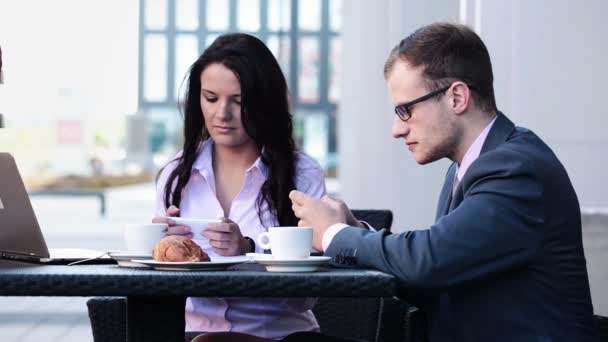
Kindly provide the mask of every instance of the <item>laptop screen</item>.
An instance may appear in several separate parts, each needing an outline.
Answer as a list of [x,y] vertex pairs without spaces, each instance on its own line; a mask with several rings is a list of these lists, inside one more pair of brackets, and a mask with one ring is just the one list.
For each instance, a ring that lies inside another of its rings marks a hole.
[[7,257],[12,255],[19,256],[39,258],[49,258],[49,252],[30,202],[29,197],[16,165],[14,158],[9,153],[0,153],[0,255]]

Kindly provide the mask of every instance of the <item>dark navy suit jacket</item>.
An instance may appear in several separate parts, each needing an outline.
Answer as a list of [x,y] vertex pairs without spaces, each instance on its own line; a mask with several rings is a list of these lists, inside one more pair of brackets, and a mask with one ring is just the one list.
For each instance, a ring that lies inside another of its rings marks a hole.
[[469,168],[451,198],[455,167],[450,166],[439,200],[436,221],[429,229],[392,234],[384,230],[376,232],[353,227],[347,227],[335,236],[325,254],[335,256],[342,248],[356,248],[358,266],[375,268],[397,276],[401,281],[406,298],[421,308],[427,317],[428,335],[431,341],[597,341],[585,259],[583,251],[579,202],[566,171],[549,147],[531,131],[517,127],[505,116],[499,113],[478,158]]

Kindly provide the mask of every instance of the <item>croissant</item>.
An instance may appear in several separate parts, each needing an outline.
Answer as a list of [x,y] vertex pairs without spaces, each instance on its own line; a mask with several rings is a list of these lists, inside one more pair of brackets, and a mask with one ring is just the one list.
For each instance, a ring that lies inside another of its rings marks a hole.
[[154,248],[153,253],[153,258],[159,261],[182,262],[187,262],[210,261],[209,256],[194,242],[188,238],[180,236],[168,236],[161,239]]

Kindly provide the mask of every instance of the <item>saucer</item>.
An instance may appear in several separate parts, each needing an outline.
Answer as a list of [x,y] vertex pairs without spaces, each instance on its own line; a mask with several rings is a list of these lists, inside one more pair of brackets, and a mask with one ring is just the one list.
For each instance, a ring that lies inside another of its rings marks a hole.
[[119,266],[123,267],[138,268],[148,268],[149,266],[139,263],[133,262],[132,259],[147,259],[151,258],[151,253],[140,252],[118,251],[112,251],[107,254],[117,262]]
[[311,272],[319,270],[321,266],[327,263],[332,259],[328,256],[309,256],[308,258],[296,259],[276,259],[271,254],[253,253],[247,253],[246,256],[251,257],[255,262],[265,266],[268,272]]

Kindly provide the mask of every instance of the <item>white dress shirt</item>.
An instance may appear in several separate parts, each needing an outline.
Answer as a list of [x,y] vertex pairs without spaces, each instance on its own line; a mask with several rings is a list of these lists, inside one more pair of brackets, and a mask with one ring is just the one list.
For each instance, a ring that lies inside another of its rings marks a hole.
[[[186,304],[186,330],[209,332],[226,331],[246,333],[266,338],[277,339],[298,331],[319,331],[319,326],[311,310],[316,302],[316,298],[188,298]],[[180,217],[215,219],[223,217],[224,213],[216,195],[215,179],[212,164],[213,141],[210,139],[202,144],[199,154],[193,165],[191,177],[183,192],[180,208]],[[268,175],[268,167],[258,158],[246,172],[243,187],[232,202],[229,215],[230,219],[239,225],[242,235],[249,237],[256,241],[259,234],[267,231],[267,227],[278,226],[278,222],[265,203],[261,209],[263,225],[258,217],[256,202],[260,190]],[[303,153],[297,152],[296,188],[316,198],[321,198],[325,193],[324,173],[317,162]],[[176,167],[176,162],[170,162],[161,174],[157,186],[156,216],[166,216],[166,209],[164,203],[164,190],[169,174]],[[209,255],[217,255],[210,249],[205,249]],[[256,252],[264,251],[256,245]],[[201,246],[202,241],[194,239]]]

